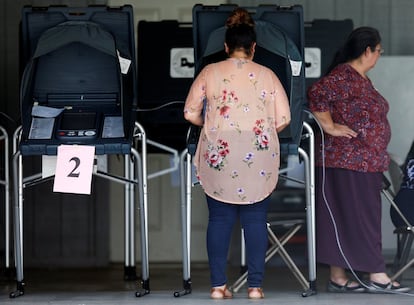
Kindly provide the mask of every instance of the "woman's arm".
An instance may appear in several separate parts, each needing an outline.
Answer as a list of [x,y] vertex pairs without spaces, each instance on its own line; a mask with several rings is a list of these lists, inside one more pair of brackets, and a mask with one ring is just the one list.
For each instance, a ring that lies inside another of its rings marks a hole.
[[184,118],[188,121],[194,125],[199,126],[203,126],[204,121],[203,119],[202,112],[200,111],[193,111],[190,109],[184,109]]
[[289,125],[291,121],[291,116],[289,102],[288,98],[283,86],[277,76],[272,72],[273,81],[275,89],[276,95],[275,103],[276,125],[276,130],[278,134]]
[[283,116],[281,120],[281,124],[278,125],[276,129],[277,133],[279,133],[283,130],[288,126],[290,122],[290,118],[288,118],[284,116]]
[[330,135],[335,136],[342,136],[348,138],[354,138],[359,134],[348,127],[348,126],[335,123],[334,122],[331,115],[329,111],[325,111],[327,112],[313,112],[314,115],[320,124],[324,132]]
[[209,65],[203,69],[195,79],[192,84],[189,91],[185,102],[184,109],[184,118],[188,121],[194,125],[199,126],[203,126],[204,123],[203,110],[206,98],[206,75],[209,70]]

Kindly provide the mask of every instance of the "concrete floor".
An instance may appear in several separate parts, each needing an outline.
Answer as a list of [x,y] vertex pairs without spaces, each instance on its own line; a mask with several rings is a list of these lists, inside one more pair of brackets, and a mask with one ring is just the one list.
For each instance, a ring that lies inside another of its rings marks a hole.
[[[326,267],[318,266],[317,273],[317,294],[306,297],[302,296],[303,289],[290,270],[283,266],[267,266],[264,287],[265,299],[259,300],[248,300],[245,285],[235,294],[232,300],[217,301],[209,299],[209,272],[206,265],[194,265],[191,271],[192,293],[179,297],[175,297],[174,292],[182,290],[183,286],[182,266],[178,265],[150,264],[150,294],[136,298],[135,292],[142,289],[140,281],[127,281],[123,279],[124,274],[123,265],[115,265],[104,268],[33,269],[25,269],[25,295],[13,299],[9,298],[9,293],[16,288],[15,282],[9,277],[2,276],[0,280],[0,304],[27,305],[43,305],[47,304],[72,305],[141,304],[145,305],[192,304],[211,304],[224,302],[238,305],[249,304],[281,304],[334,305],[385,304],[402,305],[414,304],[414,294],[399,295],[364,293],[344,294],[330,293],[326,292],[326,286],[328,271]],[[403,284],[414,288],[414,268],[404,273]],[[233,283],[239,276],[240,268],[231,267],[229,271],[229,280]],[[305,268],[304,275],[308,276]]]

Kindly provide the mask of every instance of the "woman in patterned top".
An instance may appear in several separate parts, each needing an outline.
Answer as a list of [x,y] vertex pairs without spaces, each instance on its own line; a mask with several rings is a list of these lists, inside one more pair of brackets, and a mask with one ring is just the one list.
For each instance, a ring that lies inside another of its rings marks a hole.
[[264,273],[265,255],[268,246],[266,220],[270,194],[274,191],[277,182],[280,159],[278,133],[290,123],[290,111],[287,96],[281,83],[275,74],[269,69],[252,61],[256,44],[256,36],[253,19],[245,9],[237,8],[229,17],[226,23],[225,50],[228,55],[228,59],[208,65],[198,74],[191,87],[185,104],[184,113],[185,119],[202,128],[194,160],[199,180],[206,195],[209,212],[209,219],[207,231],[207,249],[211,276],[211,298],[231,298],[232,294],[226,287],[226,264],[231,235],[235,222],[239,218],[245,233],[248,273],[248,298],[264,298],[261,287]]
[[[317,261],[330,266],[330,279],[327,291],[337,292],[392,291],[405,292],[410,289],[396,282],[392,282],[386,273],[386,266],[382,255],[381,218],[381,201],[382,173],[388,169],[389,157],[386,149],[391,137],[391,131],[387,116],[389,104],[374,87],[367,75],[368,71],[374,67],[382,52],[380,35],[376,29],[369,27],[361,27],[354,30],[347,39],[342,49],[339,50],[327,74],[308,89],[308,99],[310,108],[324,131],[324,141],[321,146],[321,153],[317,161],[316,190]],[[347,268],[369,274],[368,282],[350,280],[346,273]]]

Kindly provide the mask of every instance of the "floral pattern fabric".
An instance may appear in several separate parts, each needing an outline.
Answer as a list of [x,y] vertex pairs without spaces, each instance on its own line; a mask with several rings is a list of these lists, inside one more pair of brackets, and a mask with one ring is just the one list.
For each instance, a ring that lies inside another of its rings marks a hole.
[[247,204],[260,201],[267,197],[275,189],[278,178],[278,172],[280,163],[279,142],[276,129],[290,119],[289,103],[283,87],[276,75],[268,68],[248,60],[230,59],[224,61],[208,65],[199,74],[193,82],[186,100],[184,111],[200,113],[204,112],[204,122],[194,159],[197,175],[204,190],[208,195],[223,202],[239,204]]
[[[358,133],[357,138],[334,137],[325,133],[325,167],[342,168],[362,172],[385,172],[388,168],[390,159],[387,150],[391,135],[391,131],[387,116],[389,109],[389,104],[373,86],[370,80],[364,78],[348,64],[340,64],[327,75],[312,85],[308,91],[309,108],[313,112],[322,112],[331,111],[333,122],[346,125]],[[320,154],[316,164],[322,167],[322,154]]]
[[403,181],[401,185],[401,188],[405,188],[409,189],[414,190],[414,158],[412,158],[408,160],[406,165],[404,169],[405,170],[404,173]]

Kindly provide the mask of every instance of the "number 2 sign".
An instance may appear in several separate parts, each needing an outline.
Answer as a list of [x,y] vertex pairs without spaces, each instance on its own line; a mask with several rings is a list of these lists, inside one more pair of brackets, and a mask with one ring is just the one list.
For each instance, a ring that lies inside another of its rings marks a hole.
[[55,192],[87,194],[91,194],[91,187],[92,175],[95,151],[95,146],[75,145],[61,145],[58,147],[56,169],[53,190]]

